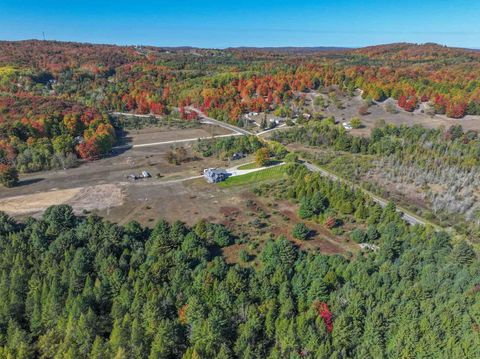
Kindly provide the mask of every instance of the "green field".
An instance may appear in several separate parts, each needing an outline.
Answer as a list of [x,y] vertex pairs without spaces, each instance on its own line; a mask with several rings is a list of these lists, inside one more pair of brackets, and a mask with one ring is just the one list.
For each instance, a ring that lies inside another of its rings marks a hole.
[[219,186],[224,187],[229,187],[249,184],[256,183],[262,181],[282,178],[286,170],[285,165],[280,165],[262,170],[238,176],[230,177],[226,180],[219,183]]
[[244,170],[253,169],[258,167],[256,162],[252,162],[250,163],[249,163],[242,165],[237,168],[240,170]]
[[[239,166],[238,168],[239,170],[243,170],[254,169],[259,167],[256,162],[252,162]],[[265,166],[273,166],[280,163],[281,161],[276,160],[272,160]]]

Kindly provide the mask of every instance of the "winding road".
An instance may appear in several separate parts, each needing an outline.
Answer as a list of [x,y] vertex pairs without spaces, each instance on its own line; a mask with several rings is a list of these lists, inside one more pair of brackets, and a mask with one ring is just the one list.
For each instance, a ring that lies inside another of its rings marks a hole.
[[[310,171],[320,173],[322,176],[327,177],[333,180],[342,182],[362,191],[366,194],[371,197],[374,202],[378,203],[381,207],[385,207],[389,202],[381,198],[362,188],[356,184],[352,182],[338,176],[328,171],[309,162],[305,161],[304,162],[305,167]],[[424,220],[408,213],[405,209],[397,206],[397,212],[401,213],[404,220],[412,225],[418,224],[423,225],[427,224]]]
[[225,122],[214,119],[205,115],[204,113],[197,109],[192,107],[186,107],[186,109],[196,112],[199,115],[200,119],[203,123],[207,123],[214,124],[221,127],[228,129],[239,134],[246,135],[253,135],[253,133],[239,127],[229,124]]
[[[193,138],[180,140],[168,141],[134,145],[126,145],[115,147],[115,149],[123,149],[154,146],[184,142],[193,142],[199,139],[205,139],[226,137],[250,135],[260,136],[285,126],[285,124],[275,128],[260,132],[255,134],[247,130],[209,117],[199,110],[193,107],[186,107],[187,110],[196,112],[199,116],[202,123],[217,125],[234,132],[230,134],[201,138]],[[356,184],[350,181],[340,177],[326,170],[307,161],[303,162],[307,169],[313,172],[317,172],[324,176],[336,181],[340,181],[349,185],[362,191],[370,197],[381,206],[384,207],[388,204],[388,201],[375,195]],[[397,210],[408,223],[412,225],[418,224],[423,225],[427,225],[426,221],[410,213],[405,209],[397,206]],[[238,175],[261,170],[262,168],[247,170],[239,170],[235,167],[226,170],[235,174],[232,175]],[[149,117],[155,115],[142,115],[118,112],[113,112],[112,115],[119,115],[139,117]],[[201,177],[202,176],[176,180],[174,181],[179,181],[188,180]],[[160,118],[162,116],[154,116]]]

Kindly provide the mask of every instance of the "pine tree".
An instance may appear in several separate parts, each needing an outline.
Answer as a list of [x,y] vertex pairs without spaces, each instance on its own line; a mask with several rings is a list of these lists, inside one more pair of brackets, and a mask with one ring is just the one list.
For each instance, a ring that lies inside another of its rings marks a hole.
[[217,355],[216,355],[215,359],[231,359],[232,357],[230,351],[226,345],[224,343],[220,348]]
[[476,256],[476,255],[472,247],[467,242],[463,240],[463,241],[459,242],[454,248],[452,253],[453,257],[457,263],[462,264],[467,264],[471,262]]
[[175,324],[170,321],[162,320],[159,324],[157,332],[152,343],[151,348],[149,359],[160,359],[164,358],[166,359],[174,356],[178,353],[180,349],[178,341],[178,330]]
[[105,346],[102,340],[99,336],[96,336],[92,346],[91,353],[90,351],[89,358],[92,359],[106,359],[107,357],[105,353]]

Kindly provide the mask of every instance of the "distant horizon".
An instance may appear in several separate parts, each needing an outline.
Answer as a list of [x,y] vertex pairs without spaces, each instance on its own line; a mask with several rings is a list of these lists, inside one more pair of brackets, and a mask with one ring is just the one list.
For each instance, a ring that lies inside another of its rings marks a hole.
[[452,46],[445,44],[434,42],[412,42],[406,41],[383,43],[377,43],[361,46],[322,45],[303,46],[299,45],[273,46],[250,46],[246,45],[217,47],[205,47],[190,45],[166,45],[142,43],[126,43],[100,42],[89,41],[61,40],[45,38],[45,39],[40,38],[6,39],[0,38],[0,42],[15,42],[38,41],[65,43],[71,43],[95,45],[100,45],[124,47],[141,46],[161,48],[185,48],[215,50],[238,49],[246,48],[257,49],[324,49],[347,50],[351,50],[372,47],[393,45],[398,44],[421,45],[433,44],[444,47],[471,50],[480,50],[480,45],[478,48],[472,47]]
[[228,2],[217,0],[185,0],[181,2],[144,0],[134,2],[123,0],[85,0],[81,2],[67,2],[55,0],[34,1],[0,0],[0,38],[19,40],[32,38],[43,39],[43,32],[47,39],[88,43],[125,45],[138,44],[167,47],[227,48],[232,47],[315,47],[319,46],[353,48],[401,42],[414,43],[439,43],[450,47],[480,49],[480,30],[477,25],[480,14],[480,3],[464,0],[405,0],[401,3],[392,1],[370,0],[359,1],[347,0],[307,0],[295,2],[285,0]]

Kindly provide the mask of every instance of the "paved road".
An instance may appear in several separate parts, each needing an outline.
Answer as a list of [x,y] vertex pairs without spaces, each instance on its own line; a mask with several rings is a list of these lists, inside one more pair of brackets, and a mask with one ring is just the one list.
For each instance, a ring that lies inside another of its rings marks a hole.
[[[384,208],[389,202],[367,191],[355,184],[349,181],[339,177],[334,174],[323,169],[309,162],[305,161],[304,164],[306,168],[313,172],[317,172],[324,176],[334,180],[343,182],[363,191],[373,199],[377,203]],[[402,214],[402,216],[408,223],[412,225],[417,224],[426,225],[425,221],[417,217],[413,216],[409,214],[403,209],[401,207],[397,207],[397,211]]]

